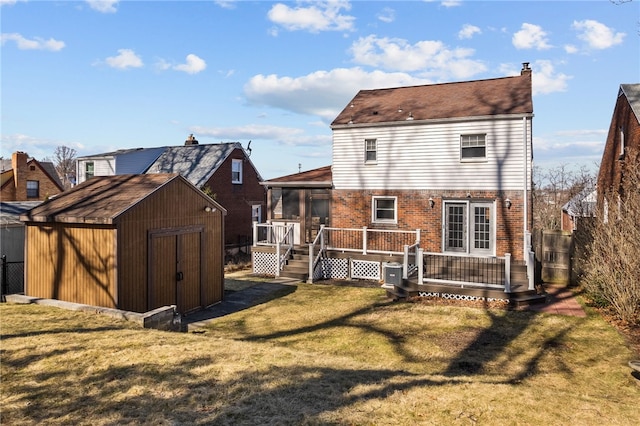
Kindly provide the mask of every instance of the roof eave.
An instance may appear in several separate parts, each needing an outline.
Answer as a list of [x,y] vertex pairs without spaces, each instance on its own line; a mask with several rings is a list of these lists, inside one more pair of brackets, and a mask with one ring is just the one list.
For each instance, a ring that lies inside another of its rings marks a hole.
[[266,187],[301,187],[324,188],[332,188],[332,181],[320,181],[316,182],[314,181],[300,181],[280,182],[267,181],[259,183]]
[[504,114],[481,116],[469,116],[461,117],[441,118],[420,120],[386,121],[382,122],[366,123],[336,124],[331,125],[331,130],[338,129],[372,127],[385,127],[394,126],[417,125],[424,125],[461,122],[497,120],[502,119],[512,119],[531,118],[535,116],[532,112],[525,112],[527,113]]

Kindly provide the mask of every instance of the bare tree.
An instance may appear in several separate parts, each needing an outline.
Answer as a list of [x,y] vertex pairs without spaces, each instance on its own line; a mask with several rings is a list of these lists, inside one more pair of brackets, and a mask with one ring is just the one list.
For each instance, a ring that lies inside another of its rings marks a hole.
[[586,166],[582,166],[578,169],[571,169],[565,164],[548,169],[542,169],[536,166],[533,171],[534,187],[533,195],[534,223],[534,229],[551,230],[560,229],[561,223],[562,207],[575,196],[594,189],[596,176]]
[[76,150],[65,146],[58,146],[54,152],[54,160],[53,160],[56,171],[63,184],[64,189],[69,189],[75,181],[76,177],[76,169],[75,165],[76,159]]

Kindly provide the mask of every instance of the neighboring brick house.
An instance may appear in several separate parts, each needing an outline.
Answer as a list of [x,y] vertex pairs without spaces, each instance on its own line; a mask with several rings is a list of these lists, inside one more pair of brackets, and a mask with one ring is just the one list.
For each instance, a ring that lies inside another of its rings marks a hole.
[[49,162],[41,162],[33,158],[29,158],[27,153],[18,151],[13,153],[11,161],[5,160],[2,161],[1,181],[1,193],[0,197],[3,202],[8,201],[43,201],[64,191],[63,186],[55,170],[53,163]]
[[578,223],[583,220],[587,221],[595,217],[596,211],[596,207],[597,191],[590,189],[593,187],[588,187],[574,196],[566,203],[562,206],[561,221],[561,230],[573,232],[578,229]]
[[[640,84],[621,84],[619,89],[599,170],[597,187],[598,193],[598,205],[605,215],[609,212],[610,207],[618,204],[617,196],[621,191],[624,167],[640,167]],[[609,199],[605,197],[611,193],[616,195],[616,199]]]
[[78,184],[93,176],[117,175],[122,174],[179,173],[196,187],[204,191],[224,207],[227,212],[225,219],[225,246],[229,249],[251,245],[253,221],[263,222],[266,207],[265,190],[261,184],[262,178],[239,142],[200,145],[191,134],[183,146],[172,146],[149,148],[128,149],[107,153],[81,157],[77,158],[77,168]]
[[531,70],[526,62],[519,76],[474,81],[360,91],[331,124],[333,139],[331,226],[339,228],[368,227],[378,229],[421,229],[421,247],[430,252],[487,256],[503,256],[509,252],[516,261],[530,258],[530,231],[532,227],[532,126],[533,114]]

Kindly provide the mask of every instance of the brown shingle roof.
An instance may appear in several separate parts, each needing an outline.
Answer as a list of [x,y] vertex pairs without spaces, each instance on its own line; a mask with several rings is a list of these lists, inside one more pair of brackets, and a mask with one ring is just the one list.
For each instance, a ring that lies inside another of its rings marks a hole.
[[111,224],[116,217],[146,197],[171,180],[177,178],[177,174],[145,174],[141,175],[117,175],[92,178],[31,210],[19,218],[23,221],[44,222],[95,223]]
[[352,124],[368,124],[405,121],[411,115],[414,120],[424,120],[514,114],[525,114],[533,112],[531,80],[531,72],[523,72],[520,76],[452,83],[368,90],[361,90],[330,125],[334,126]]
[[332,181],[332,173],[331,166],[325,166],[320,168],[276,178],[264,182],[261,184],[268,186],[303,186],[307,185],[312,186],[322,186],[331,187]]

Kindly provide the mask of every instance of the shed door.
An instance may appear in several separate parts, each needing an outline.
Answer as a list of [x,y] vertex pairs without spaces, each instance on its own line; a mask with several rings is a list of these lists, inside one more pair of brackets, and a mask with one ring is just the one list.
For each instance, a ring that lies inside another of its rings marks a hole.
[[176,305],[178,312],[183,313],[202,307],[201,299],[202,283],[201,271],[202,259],[201,243],[202,231],[193,232],[166,231],[150,234],[149,282],[148,287],[148,309],[152,310],[166,305]]

